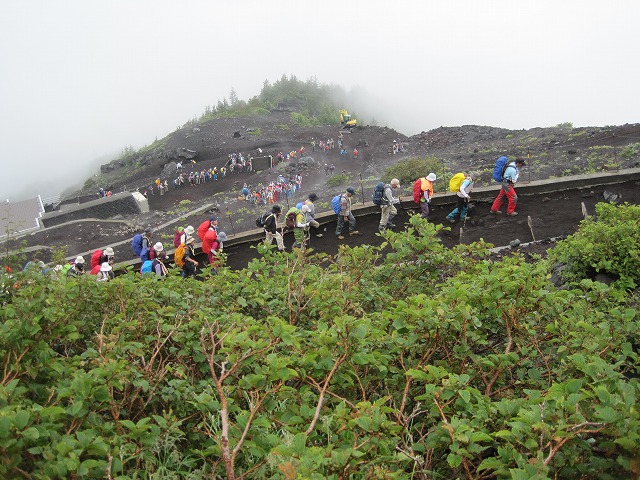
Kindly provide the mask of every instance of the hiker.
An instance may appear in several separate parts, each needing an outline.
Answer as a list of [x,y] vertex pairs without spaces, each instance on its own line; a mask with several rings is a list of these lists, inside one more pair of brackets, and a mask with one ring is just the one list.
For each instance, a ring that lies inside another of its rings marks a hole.
[[[211,267],[211,273],[215,275],[220,267],[221,267],[223,262],[219,254],[221,254],[223,250],[223,243],[228,239],[225,232],[219,232],[210,247],[208,254],[209,263]],[[204,250],[204,242],[203,244],[203,252]]]
[[69,269],[66,274],[67,278],[72,278],[81,276],[85,274],[85,261],[82,256],[78,256],[73,264]]
[[101,282],[107,282],[114,278],[113,267],[109,262],[103,262],[101,265],[96,277],[96,281]]
[[103,250],[95,250],[91,258],[91,269],[90,273],[94,275],[98,274],[103,263],[107,262],[111,265],[115,264],[114,263],[114,251],[112,247],[108,247]]
[[457,198],[457,205],[455,209],[447,215],[447,220],[451,223],[455,223],[458,216],[463,223],[468,217],[468,205],[470,198],[470,193],[473,188],[473,181],[476,176],[475,172],[467,175],[460,185],[460,189],[456,192]]
[[185,248],[183,260],[184,260],[184,264],[181,275],[183,279],[191,276],[195,276],[197,267],[199,264],[195,259],[194,247],[195,241],[194,237],[190,236],[186,239]]
[[420,205],[421,211],[421,218],[427,218],[429,214],[429,207],[434,191],[433,183],[438,179],[435,173],[431,172],[425,177],[418,178],[414,183],[413,191],[414,201],[415,203]]
[[514,186],[517,182],[521,167],[526,166],[526,162],[522,159],[518,158],[515,161],[508,164],[504,172],[502,180],[502,186],[498,194],[491,207],[490,213],[494,215],[502,213],[500,210],[506,195],[508,201],[507,210],[507,216],[515,216],[519,214],[515,210],[517,203],[517,195]]
[[153,261],[152,266],[152,270],[156,275],[157,277],[161,278],[167,276],[168,272],[166,267],[165,262],[167,258],[167,253],[163,250],[159,251],[157,257]]
[[304,248],[306,243],[307,238],[306,234],[308,231],[309,224],[306,220],[306,215],[309,211],[309,206],[305,204],[300,211],[299,210],[295,217],[294,230],[293,230],[295,242],[292,246],[294,248]]
[[282,234],[277,230],[277,221],[282,211],[279,205],[276,204],[272,206],[271,212],[266,213],[264,220],[264,229],[266,234],[265,239],[265,245],[272,245],[273,239],[276,239],[277,246],[279,251],[285,251]]
[[319,230],[320,225],[315,219],[316,212],[315,211],[315,205],[314,203],[318,198],[317,194],[311,193],[308,197],[304,204],[308,206],[308,212],[305,213],[306,221],[311,226],[310,231],[318,238],[322,238],[323,234]]
[[217,233],[218,227],[218,216],[211,216],[210,219],[205,221],[198,226],[197,232],[198,238],[202,241],[204,241],[204,238],[208,231],[213,231]]
[[189,225],[184,230],[180,238],[180,243],[186,245],[188,239],[193,237],[195,230],[193,226]]
[[352,187],[348,187],[345,192],[340,197],[340,211],[337,216],[337,222],[336,233],[337,239],[342,240],[345,238],[342,234],[345,222],[348,222],[349,226],[349,236],[361,235],[359,231],[355,229],[356,225],[356,220],[352,212],[352,208],[351,197],[355,195],[355,189]]
[[396,225],[392,223],[393,219],[397,214],[396,204],[400,203],[400,198],[393,197],[393,190],[399,188],[400,184],[399,179],[393,178],[390,183],[384,186],[384,192],[381,205],[381,217],[379,225],[379,231],[381,232],[385,230],[394,228]]

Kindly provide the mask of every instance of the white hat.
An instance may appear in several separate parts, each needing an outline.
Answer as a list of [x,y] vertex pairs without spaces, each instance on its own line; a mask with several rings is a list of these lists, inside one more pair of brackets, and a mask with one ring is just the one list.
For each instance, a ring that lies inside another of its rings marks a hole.
[[104,255],[109,256],[114,256],[114,251],[112,247],[108,247],[104,249]]
[[395,178],[391,180],[390,185],[399,187],[400,185],[400,181],[397,179]]
[[154,245],[153,249],[158,253],[162,251],[163,251],[163,244],[160,242],[158,242]]
[[100,271],[104,272],[108,272],[112,270],[112,266],[107,262],[103,262],[101,266]]
[[192,235],[194,232],[195,231],[193,226],[189,225],[184,230],[184,232],[188,234],[188,235]]
[[435,181],[436,181],[437,177],[435,173],[431,172],[426,178],[427,180],[432,182]]
[[82,256],[78,256],[75,260],[74,264],[84,264],[85,262],[84,258]]
[[225,232],[220,232],[217,234],[217,238],[218,242],[223,242],[227,241],[228,238]]

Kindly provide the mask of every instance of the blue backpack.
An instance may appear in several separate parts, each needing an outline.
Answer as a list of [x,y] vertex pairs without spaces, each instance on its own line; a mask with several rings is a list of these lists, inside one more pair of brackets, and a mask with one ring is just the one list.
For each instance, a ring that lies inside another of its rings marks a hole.
[[494,169],[492,177],[497,182],[503,182],[504,173],[508,165],[508,156],[502,156],[497,159]]
[[141,274],[149,273],[153,273],[153,260],[146,260],[142,265],[140,271]]
[[388,204],[384,197],[384,193],[385,185],[383,182],[378,182],[373,192],[372,197],[372,201],[374,204],[379,206]]
[[299,210],[301,210],[304,203],[303,202],[299,202],[296,204],[296,208]]
[[331,205],[333,209],[336,214],[340,214],[341,208],[341,195],[336,195],[332,200]]
[[133,237],[132,242],[132,247],[133,251],[136,256],[140,256],[141,250],[142,252],[143,235],[141,234],[137,234]]

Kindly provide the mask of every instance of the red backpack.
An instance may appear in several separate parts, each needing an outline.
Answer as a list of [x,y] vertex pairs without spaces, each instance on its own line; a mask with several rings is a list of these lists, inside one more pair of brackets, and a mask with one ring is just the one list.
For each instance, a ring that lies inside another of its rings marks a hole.
[[419,178],[414,182],[413,189],[413,198],[415,203],[418,204],[420,203],[420,199],[422,195],[421,184],[421,178]]
[[90,262],[91,269],[101,265],[101,258],[103,254],[102,250],[99,249],[93,252]]
[[205,235],[209,229],[210,225],[211,227],[211,222],[208,220],[200,224],[200,225],[197,230],[197,234],[201,242],[202,241],[203,241]]
[[181,237],[183,233],[184,229],[183,227],[178,227],[174,233],[174,237],[173,242],[175,248],[179,247],[179,246],[181,242]]

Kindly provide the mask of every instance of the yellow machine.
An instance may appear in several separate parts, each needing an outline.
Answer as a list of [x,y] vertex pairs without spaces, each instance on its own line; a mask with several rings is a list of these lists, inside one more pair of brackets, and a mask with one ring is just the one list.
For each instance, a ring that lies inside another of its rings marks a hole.
[[357,126],[357,121],[356,119],[352,119],[351,116],[346,109],[341,109],[339,112],[340,116],[341,126],[344,129],[350,129]]

